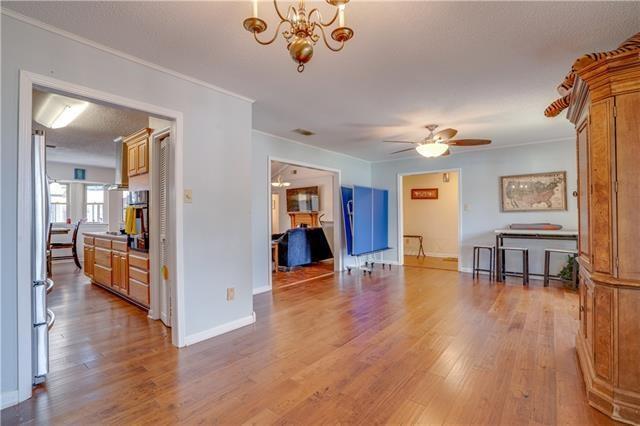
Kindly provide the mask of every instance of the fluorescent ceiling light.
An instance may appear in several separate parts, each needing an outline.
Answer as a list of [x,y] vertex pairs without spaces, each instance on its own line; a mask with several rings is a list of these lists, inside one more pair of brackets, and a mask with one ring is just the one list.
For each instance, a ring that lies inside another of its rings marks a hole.
[[34,116],[35,121],[46,127],[54,129],[65,127],[75,120],[81,114],[85,111],[89,104],[88,102],[62,96],[55,94],[49,94]]
[[441,143],[425,143],[427,144],[417,145],[416,149],[420,155],[430,158],[431,157],[436,157],[440,156],[446,152],[449,148],[449,146],[445,144]]

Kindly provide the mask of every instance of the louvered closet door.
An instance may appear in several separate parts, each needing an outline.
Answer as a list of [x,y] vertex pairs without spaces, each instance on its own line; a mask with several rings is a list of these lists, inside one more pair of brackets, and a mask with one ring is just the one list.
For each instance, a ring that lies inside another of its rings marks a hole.
[[169,272],[169,243],[168,239],[169,227],[168,209],[169,185],[169,165],[170,143],[170,136],[169,136],[160,141],[159,158],[159,226],[160,264],[161,270],[160,283],[160,309],[161,319],[165,325],[171,326],[171,284]]

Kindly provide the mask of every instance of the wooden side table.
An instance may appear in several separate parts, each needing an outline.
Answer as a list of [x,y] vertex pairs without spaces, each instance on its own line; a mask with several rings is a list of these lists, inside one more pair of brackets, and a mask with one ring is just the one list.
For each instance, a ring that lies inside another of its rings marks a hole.
[[419,241],[419,249],[417,257],[419,259],[421,255],[424,257],[426,257],[426,255],[423,248],[423,237],[420,235],[403,235],[403,238],[411,238],[418,239]]

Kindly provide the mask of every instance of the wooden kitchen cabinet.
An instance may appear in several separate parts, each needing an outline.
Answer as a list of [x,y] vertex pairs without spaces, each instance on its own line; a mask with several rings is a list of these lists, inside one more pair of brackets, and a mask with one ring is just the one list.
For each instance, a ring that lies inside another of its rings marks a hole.
[[640,222],[637,215],[640,210],[640,71],[640,57],[636,51],[623,53],[597,61],[577,72],[567,117],[576,126],[579,226],[580,325],[576,340],[577,353],[587,390],[588,403],[613,418],[626,423],[640,424],[640,308]]
[[153,130],[148,128],[144,128],[124,138],[123,141],[126,145],[127,149],[127,164],[128,176],[131,177],[149,173],[149,152],[150,136]]
[[143,308],[149,308],[150,302],[150,278],[149,257],[148,253],[130,250],[124,238],[99,233],[92,233],[93,237],[85,237],[84,258],[85,275],[91,278],[92,282],[106,289]]

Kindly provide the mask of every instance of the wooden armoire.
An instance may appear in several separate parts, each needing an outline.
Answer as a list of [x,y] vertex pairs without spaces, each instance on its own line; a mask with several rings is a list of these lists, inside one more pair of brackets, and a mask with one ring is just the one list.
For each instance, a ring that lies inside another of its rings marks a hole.
[[576,126],[577,140],[579,227],[580,326],[576,341],[578,357],[586,385],[589,404],[615,419],[629,423],[640,424],[640,51],[636,50],[598,61],[578,72],[567,117]]

